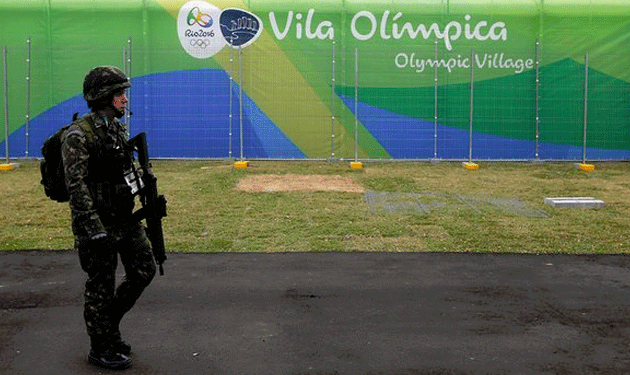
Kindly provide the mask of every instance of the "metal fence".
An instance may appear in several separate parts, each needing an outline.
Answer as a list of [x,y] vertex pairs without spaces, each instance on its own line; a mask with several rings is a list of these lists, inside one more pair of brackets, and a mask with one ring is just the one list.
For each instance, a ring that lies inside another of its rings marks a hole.
[[[604,56],[586,53],[568,59],[545,50],[536,42],[517,59],[508,59],[499,52],[478,51],[470,45],[469,55],[454,54],[437,44],[401,46],[399,55],[383,57],[377,49],[350,48],[331,40],[329,53],[306,49],[299,52],[312,70],[297,72],[284,71],[290,64],[286,56],[262,51],[255,44],[245,49],[230,49],[223,69],[193,69],[149,74],[146,56],[175,55],[174,51],[162,50],[143,51],[135,49],[131,40],[119,47],[117,61],[100,61],[95,57],[92,66],[73,66],[71,54],[97,52],[97,47],[65,47],[63,51],[32,45],[30,38],[24,46],[3,46],[3,150],[7,158],[37,158],[44,139],[69,121],[73,113],[87,110],[80,93],[82,81],[68,82],[60,80],[61,70],[77,70],[83,73],[93,66],[103,64],[119,65],[132,77],[132,87],[129,91],[130,107],[134,114],[125,118],[131,134],[146,131],[155,158],[412,160],[582,160],[624,160],[630,158],[630,83],[602,74],[597,68],[597,61]],[[413,77],[405,87],[388,88],[387,81],[401,80],[401,76]],[[20,67],[10,67],[8,61],[23,61]],[[50,62],[52,54],[63,61],[54,65]],[[613,51],[605,58],[609,60],[623,51]],[[34,74],[34,69],[49,69],[46,73]]]

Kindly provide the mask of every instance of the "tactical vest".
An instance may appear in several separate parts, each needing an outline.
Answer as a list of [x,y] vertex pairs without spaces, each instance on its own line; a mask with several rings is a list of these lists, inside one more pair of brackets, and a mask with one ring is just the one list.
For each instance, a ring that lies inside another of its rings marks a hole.
[[132,151],[123,133],[116,131],[110,131],[105,127],[96,127],[91,113],[87,114],[77,120],[76,124],[84,133],[89,154],[87,184],[97,211],[104,225],[109,226],[120,224],[117,220],[123,220],[130,216],[134,205],[134,197],[129,186],[125,183],[124,176],[125,171],[132,167]]

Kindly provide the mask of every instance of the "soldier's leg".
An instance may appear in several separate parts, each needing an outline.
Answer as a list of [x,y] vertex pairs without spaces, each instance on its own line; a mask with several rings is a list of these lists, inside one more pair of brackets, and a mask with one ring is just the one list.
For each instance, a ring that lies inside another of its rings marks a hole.
[[115,299],[113,315],[116,329],[125,313],[131,309],[142,293],[152,280],[156,272],[156,266],[150,243],[144,229],[141,225],[137,225],[127,236],[116,245],[121,257],[121,261],[125,270],[125,276],[123,281],[116,290],[114,299]]
[[97,346],[104,342],[111,335],[113,327],[112,318],[110,314],[110,310],[115,294],[115,272],[117,265],[117,254],[115,250],[110,247],[98,245],[98,246],[86,239],[78,239],[76,244],[82,269],[87,273],[87,279],[85,285],[84,300],[84,315],[87,331],[93,344]]
[[94,242],[83,239],[77,241],[76,245],[82,269],[88,274],[85,286],[85,297],[84,314],[87,330],[91,343],[91,348],[88,358],[88,363],[110,369],[124,369],[132,365],[131,359],[118,353],[113,347],[113,333],[115,329],[111,313],[115,292],[115,272],[117,264],[117,252],[106,243],[95,244]]

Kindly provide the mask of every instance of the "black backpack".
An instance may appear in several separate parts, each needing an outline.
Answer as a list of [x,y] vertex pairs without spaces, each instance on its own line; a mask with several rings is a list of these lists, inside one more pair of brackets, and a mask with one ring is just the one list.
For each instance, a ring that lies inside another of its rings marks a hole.
[[[41,178],[41,184],[43,185],[45,193],[49,198],[58,202],[67,202],[69,197],[65,180],[65,175],[61,150],[62,144],[62,139],[65,132],[77,119],[79,113],[75,113],[72,118],[73,123],[65,126],[49,137],[43,142],[42,151],[43,158],[40,163]],[[91,129],[86,129],[85,125],[81,127],[86,136],[86,140],[90,143],[94,143],[94,135]]]

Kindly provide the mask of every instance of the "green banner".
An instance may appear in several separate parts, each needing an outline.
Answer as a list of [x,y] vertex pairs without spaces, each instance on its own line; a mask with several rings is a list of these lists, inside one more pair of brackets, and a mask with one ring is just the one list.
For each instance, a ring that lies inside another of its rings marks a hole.
[[0,47],[7,47],[8,141],[2,131],[0,141],[9,143],[11,157],[38,156],[42,141],[76,112],[87,111],[81,92],[84,74],[96,65],[115,65],[125,69],[133,81],[129,94],[134,115],[129,121],[131,133],[146,131],[156,156],[217,158],[230,157],[295,159],[310,158],[427,159],[541,159],[575,160],[580,158],[621,160],[630,156],[630,2],[618,0],[395,1],[306,1],[64,0],[4,1],[0,6]]

